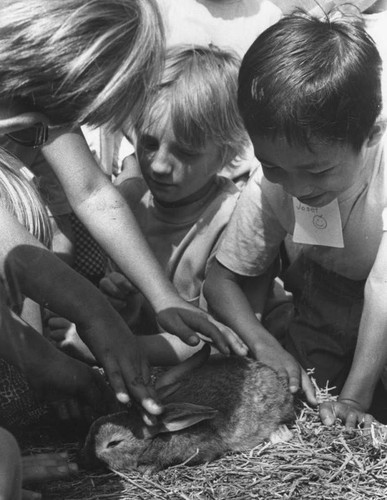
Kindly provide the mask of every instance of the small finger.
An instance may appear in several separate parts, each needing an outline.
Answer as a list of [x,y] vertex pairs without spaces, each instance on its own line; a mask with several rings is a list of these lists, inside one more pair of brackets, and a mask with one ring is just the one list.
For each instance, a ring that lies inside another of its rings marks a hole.
[[219,330],[223,334],[229,345],[229,346],[234,353],[241,356],[245,356],[248,354],[249,350],[248,346],[244,343],[242,339],[230,328],[223,324],[211,318],[210,320]]
[[154,390],[149,387],[145,385],[141,376],[138,376],[131,384],[131,393],[135,399],[139,402],[143,409],[151,415],[158,415],[162,413],[163,409],[161,405],[157,400]]
[[142,399],[139,399],[142,406],[150,415],[159,415],[162,413],[163,409],[161,405],[154,399],[150,397],[142,397]]
[[62,465],[67,463],[68,455],[67,453],[41,453],[37,454],[27,455],[22,456],[22,462],[23,468],[28,468],[31,464],[35,466],[38,464],[42,466]]
[[23,482],[27,483],[38,482],[44,480],[66,477],[75,473],[79,471],[77,464],[73,462],[65,463],[58,465],[47,465],[41,464],[38,460],[35,464],[31,462],[25,466],[23,463]]
[[[181,320],[176,326],[174,334],[179,337],[182,341],[188,345],[193,347],[199,344],[200,340],[200,338],[198,334]],[[206,337],[202,340],[207,341],[208,341],[208,336],[206,339]]]
[[292,367],[288,369],[289,388],[291,393],[293,393],[293,394],[298,392],[300,388],[300,371],[293,367]]
[[66,331],[62,329],[54,329],[50,327],[50,331],[48,335],[49,339],[55,342],[61,342],[65,340],[66,340]]
[[319,410],[320,418],[323,424],[329,426],[333,425],[335,423],[336,419],[336,415],[332,403],[327,402],[320,404]]
[[99,287],[102,292],[107,295],[116,298],[121,298],[122,300],[122,293],[113,281],[108,277],[103,277],[99,283]]
[[345,419],[345,424],[346,430],[353,430],[361,420],[361,417],[359,421],[359,415],[357,412],[353,411],[349,411]]
[[375,422],[375,418],[370,414],[365,414],[362,420],[361,424],[362,424],[364,429],[370,429],[373,422]]
[[[220,352],[225,355],[230,355],[230,349],[220,328],[214,324],[213,320],[210,321],[206,316],[197,315],[196,320],[197,324],[195,325],[195,329],[199,332],[207,337],[209,337]],[[195,344],[189,344],[192,345],[197,345],[197,341]]]
[[22,491],[21,498],[23,500],[40,500],[42,499],[42,495],[38,492],[36,492],[28,490],[23,489]]
[[117,399],[120,403],[127,404],[130,400],[126,386],[123,377],[122,373],[117,363],[110,359],[105,359],[104,366],[105,372],[111,386],[115,394]]
[[157,424],[157,417],[145,411],[142,411],[141,413],[143,421],[147,426],[153,426]]
[[318,405],[317,404],[316,392],[314,387],[310,378],[304,370],[302,370],[301,373],[301,381],[302,389],[305,395],[308,402],[314,406]]
[[126,276],[120,273],[113,273],[114,275],[114,281],[118,289],[122,292],[126,294],[135,292],[137,290]]
[[146,420],[152,423],[147,423],[147,425],[155,425],[157,420],[154,415],[159,415],[162,411],[162,406],[158,399],[157,394],[155,389],[151,383],[151,380],[148,362],[144,359],[141,364],[142,372],[142,382],[148,395],[145,402],[145,407],[143,403],[142,405],[144,409],[148,408],[150,409],[149,413],[148,411],[144,412],[144,416],[143,419],[146,424]]

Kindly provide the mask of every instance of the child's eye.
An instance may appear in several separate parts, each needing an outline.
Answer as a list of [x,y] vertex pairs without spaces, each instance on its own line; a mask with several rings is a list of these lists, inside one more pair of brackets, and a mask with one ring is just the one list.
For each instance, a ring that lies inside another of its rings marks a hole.
[[176,152],[178,156],[191,158],[196,156],[199,154],[201,154],[197,151],[191,150],[183,148],[178,148]]
[[332,173],[334,169],[334,167],[327,169],[326,170],[314,173],[312,174],[317,177],[322,177],[328,174],[328,173]]
[[139,144],[144,150],[152,151],[156,151],[159,147],[159,143],[156,139],[144,137],[140,139]]

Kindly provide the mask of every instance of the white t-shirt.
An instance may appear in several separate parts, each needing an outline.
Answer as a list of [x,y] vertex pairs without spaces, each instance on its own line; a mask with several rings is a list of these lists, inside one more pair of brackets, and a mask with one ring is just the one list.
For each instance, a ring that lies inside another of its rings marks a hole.
[[225,49],[232,49],[242,57],[260,33],[280,19],[282,11],[274,3],[268,0],[242,0],[232,3],[216,3],[194,0],[157,0],[165,23],[167,46],[186,44],[206,45],[213,44]]
[[[129,180],[133,189],[128,200],[138,223],[152,251],[181,296],[186,300],[196,305],[204,305],[201,290],[208,266],[215,253],[220,237],[230,218],[239,195],[239,191],[232,181],[218,175],[215,189],[208,197],[181,209],[163,207],[156,203],[150,191],[144,192],[145,181],[141,178],[136,177]],[[140,192],[140,197],[135,194],[136,190]]]

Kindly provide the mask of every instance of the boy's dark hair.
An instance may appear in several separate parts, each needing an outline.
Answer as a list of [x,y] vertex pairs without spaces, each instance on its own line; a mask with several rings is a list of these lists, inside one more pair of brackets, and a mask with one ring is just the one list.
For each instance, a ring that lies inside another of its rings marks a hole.
[[249,49],[243,59],[239,75],[238,105],[249,134],[271,139],[283,136],[289,143],[311,147],[313,140],[349,144],[358,152],[367,137],[381,109],[381,85],[380,81],[381,59],[374,43],[365,31],[360,20],[343,16],[331,21],[332,12],[322,20],[309,16],[298,10],[297,13],[287,16],[261,34]]

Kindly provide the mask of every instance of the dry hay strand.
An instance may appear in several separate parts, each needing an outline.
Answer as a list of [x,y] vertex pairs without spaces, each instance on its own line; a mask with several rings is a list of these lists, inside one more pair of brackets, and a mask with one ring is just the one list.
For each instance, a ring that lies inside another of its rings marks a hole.
[[[92,474],[83,472],[73,480],[50,483],[43,488],[44,498],[52,500],[97,500],[101,499],[118,500],[232,500],[257,499],[272,500],[276,499],[317,500],[374,500],[387,498],[387,427],[377,423],[373,424],[370,430],[355,429],[349,433],[339,422],[330,427],[322,426],[317,409],[299,402],[296,420],[292,428],[293,438],[290,442],[274,444],[265,443],[246,453],[232,453],[214,462],[192,467],[182,464],[152,475],[142,474],[139,470],[126,473]],[[333,399],[326,389],[317,391],[320,401]]]

